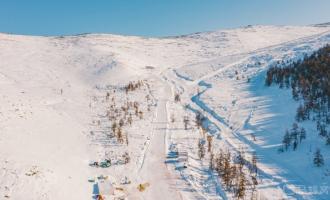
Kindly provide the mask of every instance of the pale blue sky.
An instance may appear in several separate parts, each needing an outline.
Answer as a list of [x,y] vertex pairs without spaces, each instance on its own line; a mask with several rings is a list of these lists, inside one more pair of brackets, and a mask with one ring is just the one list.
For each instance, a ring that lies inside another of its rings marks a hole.
[[0,0],[0,32],[35,35],[63,35],[83,33],[110,33],[130,35],[157,36],[177,35],[195,32],[237,27],[252,24],[298,25],[310,24],[326,22],[330,22],[330,0]]

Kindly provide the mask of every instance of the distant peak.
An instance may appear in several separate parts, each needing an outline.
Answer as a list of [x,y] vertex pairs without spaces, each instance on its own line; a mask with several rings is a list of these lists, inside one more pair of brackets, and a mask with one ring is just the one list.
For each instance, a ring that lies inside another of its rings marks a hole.
[[330,26],[330,22],[326,22],[326,23],[315,24],[312,26],[321,27],[326,27]]

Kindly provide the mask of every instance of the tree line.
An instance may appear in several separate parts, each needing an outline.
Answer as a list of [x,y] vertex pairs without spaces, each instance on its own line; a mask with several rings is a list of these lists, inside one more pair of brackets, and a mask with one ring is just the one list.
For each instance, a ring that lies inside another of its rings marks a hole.
[[330,45],[326,45],[312,54],[294,62],[279,62],[268,69],[265,84],[266,86],[277,85],[281,88],[291,88],[293,100],[301,102],[296,112],[296,121],[299,122],[307,120],[312,120],[316,121],[316,124],[319,135],[325,138],[328,144],[330,144],[330,131],[326,129],[330,123]]

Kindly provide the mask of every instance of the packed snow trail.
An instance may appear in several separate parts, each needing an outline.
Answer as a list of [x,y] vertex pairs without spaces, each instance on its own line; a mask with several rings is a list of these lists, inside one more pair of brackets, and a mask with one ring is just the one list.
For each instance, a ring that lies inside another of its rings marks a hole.
[[154,121],[154,128],[147,151],[146,151],[142,165],[138,173],[139,179],[141,184],[147,183],[147,186],[145,190],[139,194],[145,199],[170,200],[182,199],[178,191],[176,191],[176,186],[171,184],[172,181],[174,183],[165,163],[165,148],[166,150],[165,140],[167,128],[168,118],[166,105],[168,100],[172,96],[170,87],[166,85],[160,85],[157,89],[158,96],[160,94],[157,104],[156,117]]

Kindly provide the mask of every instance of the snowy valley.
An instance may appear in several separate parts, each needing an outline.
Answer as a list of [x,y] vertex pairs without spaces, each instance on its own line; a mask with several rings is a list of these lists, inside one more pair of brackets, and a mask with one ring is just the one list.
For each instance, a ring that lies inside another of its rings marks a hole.
[[[330,25],[309,26],[250,26],[234,29],[198,33],[174,37],[150,38],[104,34],[88,34],[72,36],[49,37],[0,34],[0,199],[29,200],[53,200],[62,199],[87,200],[100,198],[99,193],[105,199],[172,199],[311,199],[330,199],[330,149],[318,135],[314,122],[310,120],[297,123],[306,130],[306,138],[295,151],[279,153],[284,133],[293,125],[299,102],[293,100],[290,89],[280,89],[276,86],[265,87],[266,71],[278,62],[299,60],[330,43]],[[228,158],[228,166],[236,172],[232,177],[218,175],[214,164],[219,156]],[[315,167],[313,163],[315,149],[320,149],[324,158],[324,167]],[[236,185],[244,187],[243,196],[239,197]]]

